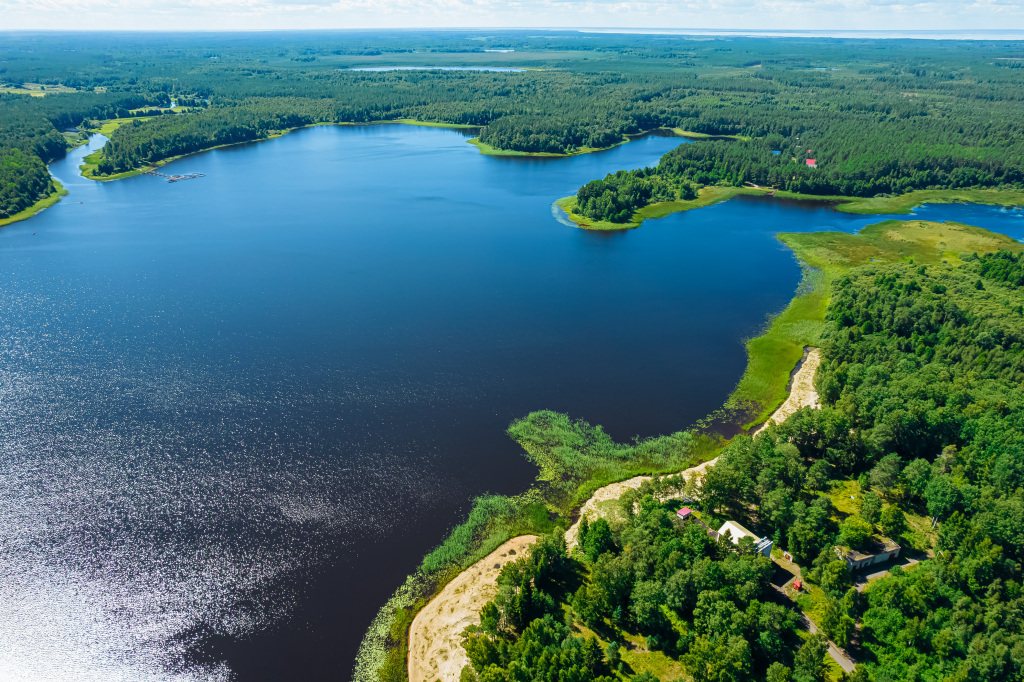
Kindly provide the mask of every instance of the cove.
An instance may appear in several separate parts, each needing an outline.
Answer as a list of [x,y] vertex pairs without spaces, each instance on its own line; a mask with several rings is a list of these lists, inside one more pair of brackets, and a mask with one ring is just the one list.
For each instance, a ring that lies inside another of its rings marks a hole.
[[[70,195],[32,219],[0,229],[0,447],[0,641],[0,678],[30,669],[43,679],[345,679],[366,625],[397,585],[464,515],[474,494],[522,492],[535,474],[503,432],[511,420],[543,407],[602,424],[618,440],[677,430],[719,408],[744,370],[746,339],[789,302],[800,281],[799,265],[773,235],[782,230],[857,230],[887,216],[852,216],[817,205],[747,197],[657,220],[630,232],[590,233],[557,222],[550,203],[609,171],[651,165],[682,140],[652,136],[599,153],[561,159],[483,157],[456,131],[393,125],[311,128],[269,141],[195,155],[160,169],[167,174],[205,173],[203,178],[175,183],[144,175],[101,184],[77,176],[83,148],[51,167]],[[1022,212],[970,205],[937,205],[918,208],[918,219],[958,220],[1024,238]]]

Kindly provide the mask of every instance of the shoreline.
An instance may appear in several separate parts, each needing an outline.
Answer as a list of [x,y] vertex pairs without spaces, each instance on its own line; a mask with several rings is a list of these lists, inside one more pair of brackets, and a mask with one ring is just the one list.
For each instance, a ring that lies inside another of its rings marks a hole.
[[715,185],[700,188],[697,199],[652,203],[636,211],[630,221],[623,223],[594,220],[573,212],[577,196],[572,195],[556,200],[553,204],[564,211],[567,218],[581,229],[608,231],[637,229],[645,220],[662,218],[669,215],[709,206],[726,201],[740,195],[769,197],[789,200],[813,202],[829,205],[836,211],[858,215],[911,215],[914,209],[927,204],[971,203],[1008,208],[1024,208],[1024,190],[988,189],[915,190],[899,196],[859,197],[848,197],[836,195],[809,195],[777,190],[773,195],[770,188],[719,186]]
[[[488,555],[465,569],[449,582],[416,614],[410,626],[407,659],[409,682],[456,681],[463,667],[470,662],[461,644],[461,632],[466,627],[479,624],[480,611],[485,603],[497,593],[496,580],[502,566],[512,560],[509,549],[521,552],[539,539],[534,535],[522,535],[510,539]],[[802,406],[819,406],[818,396],[813,387],[813,379],[820,361],[820,348],[810,348],[801,364],[793,370],[791,390],[786,400],[754,434],[774,423],[780,423]],[[580,507],[576,520],[565,532],[566,545],[570,554],[576,546],[579,527],[583,517],[591,521],[608,516],[603,507],[615,504],[627,491],[639,489],[645,482],[653,480],[652,475],[639,475],[598,488]],[[694,475],[699,478],[718,461],[716,457],[672,475],[681,476],[688,482]],[[664,499],[675,499],[679,495],[670,495]]]
[[[396,119],[394,120],[367,122],[320,122],[276,131],[264,137],[217,145],[159,160],[130,170],[107,176],[92,175],[86,167],[91,166],[96,167],[96,163],[84,163],[78,167],[82,177],[94,181],[105,182],[118,180],[143,174],[148,171],[157,169],[172,162],[210,151],[272,140],[300,130],[323,126],[369,126],[397,124],[458,130],[478,129],[483,126],[467,124],[455,124],[420,121],[409,119]],[[92,133],[103,134],[102,129],[89,129]],[[99,153],[102,148],[83,158],[84,162],[88,157]]]
[[[205,152],[240,145],[266,141],[280,137],[299,130],[321,126],[370,126],[396,124],[467,131],[482,129],[484,125],[435,122],[410,119],[389,120],[365,122],[319,122],[277,131],[264,137],[248,140],[217,145],[159,160],[130,170],[107,176],[94,175],[88,166],[96,167],[96,163],[85,163],[80,166],[81,176],[87,179],[104,182],[117,180],[142,174],[149,170],[154,170],[174,161]],[[675,129],[658,128],[635,134],[627,134],[624,140],[608,146],[598,148],[582,147],[571,153],[527,152],[499,149],[482,142],[476,137],[469,139],[467,143],[473,145],[481,155],[501,157],[567,158],[597,152],[606,151],[663,130],[675,131]],[[107,135],[120,126],[121,118],[104,122],[100,128],[90,129],[92,133]],[[153,117],[139,117],[125,120],[148,120]],[[677,137],[687,137],[691,135],[677,135]],[[102,151],[97,149],[91,156]]]
[[469,664],[468,656],[461,645],[462,631],[467,627],[480,624],[480,612],[483,606],[497,595],[497,578],[502,567],[524,555],[525,551],[539,540],[539,536],[528,534],[511,538],[496,549],[461,572],[452,580],[417,613],[410,626],[407,663],[409,682],[428,682],[458,680],[463,667]]
[[3,227],[32,218],[39,213],[55,205],[65,196],[69,193],[55,177],[51,175],[51,180],[55,189],[52,193],[33,204],[20,212],[9,217],[0,220],[0,227]]

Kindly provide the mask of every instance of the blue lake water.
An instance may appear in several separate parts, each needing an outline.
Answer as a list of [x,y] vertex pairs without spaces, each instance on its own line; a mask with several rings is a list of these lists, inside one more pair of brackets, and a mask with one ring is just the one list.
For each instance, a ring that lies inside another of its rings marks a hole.
[[[0,609],[0,680],[346,679],[361,637],[377,609],[482,492],[517,493],[527,488],[535,472],[503,432],[511,420],[543,407],[602,424],[618,439],[682,429],[722,405],[746,363],[743,343],[792,297],[801,276],[796,261],[774,236],[778,231],[855,230],[885,217],[856,217],[805,203],[745,198],[647,223],[630,232],[590,233],[564,225],[553,216],[551,202],[609,171],[653,164],[681,140],[650,136],[605,152],[564,159],[482,157],[455,131],[389,125],[307,129],[271,141],[199,154],[161,169],[172,174],[203,172],[205,177],[171,184],[147,175],[99,184],[77,176],[81,148],[51,168],[71,194],[35,218],[0,230]],[[916,218],[963,221],[1024,238],[1022,212],[968,205],[922,207]]]

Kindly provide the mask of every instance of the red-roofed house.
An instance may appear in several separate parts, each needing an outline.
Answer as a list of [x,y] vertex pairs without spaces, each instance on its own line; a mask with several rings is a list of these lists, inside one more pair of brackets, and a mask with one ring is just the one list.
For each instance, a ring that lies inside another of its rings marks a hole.
[[808,167],[816,168],[816,160],[814,159],[806,159],[806,163]]
[[692,514],[692,510],[686,507],[683,507],[676,512],[678,517],[683,520],[690,518]]

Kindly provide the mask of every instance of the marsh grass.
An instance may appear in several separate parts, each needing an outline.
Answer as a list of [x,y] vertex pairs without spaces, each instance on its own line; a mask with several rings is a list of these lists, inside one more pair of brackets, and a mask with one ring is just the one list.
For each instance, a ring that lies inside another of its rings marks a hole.
[[763,334],[747,341],[748,363],[742,378],[727,402],[727,407],[737,410],[746,409],[752,418],[742,428],[748,429],[764,422],[786,398],[790,374],[802,356],[804,347],[819,344],[832,281],[857,266],[872,262],[883,263],[911,261],[922,264],[940,264],[959,265],[964,254],[993,252],[1003,249],[1018,252],[1024,251],[1024,245],[1006,236],[964,224],[888,220],[866,227],[857,234],[831,232],[783,233],[778,236],[806,266],[800,289],[787,307],[770,321]]

